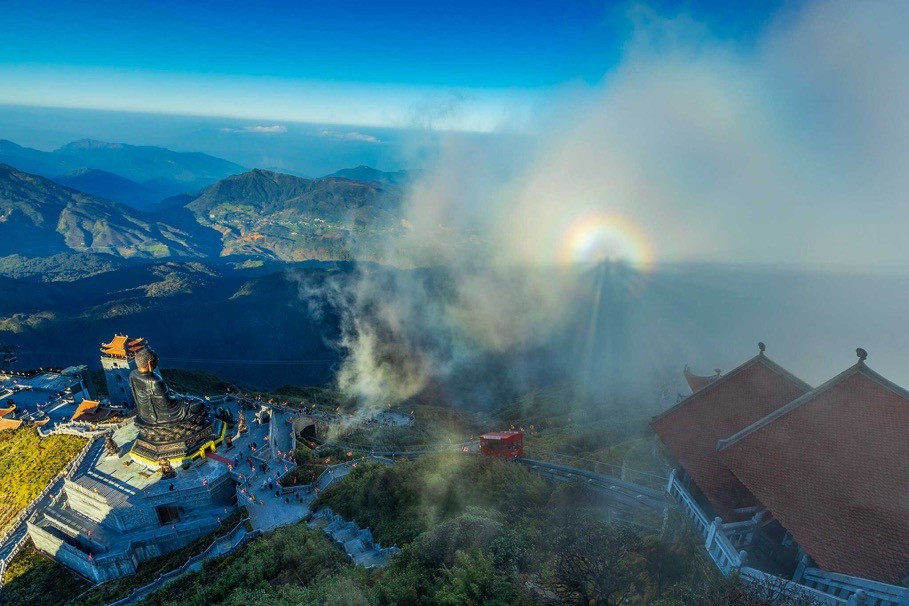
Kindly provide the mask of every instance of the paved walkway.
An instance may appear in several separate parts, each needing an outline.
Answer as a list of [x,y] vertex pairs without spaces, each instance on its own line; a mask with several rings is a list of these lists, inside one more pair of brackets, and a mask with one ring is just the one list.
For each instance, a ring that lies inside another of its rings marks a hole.
[[289,453],[292,449],[292,433],[293,429],[290,423],[290,419],[292,415],[286,412],[275,410],[272,417],[273,427],[271,433],[271,439],[275,441],[272,445],[273,449],[282,453]]

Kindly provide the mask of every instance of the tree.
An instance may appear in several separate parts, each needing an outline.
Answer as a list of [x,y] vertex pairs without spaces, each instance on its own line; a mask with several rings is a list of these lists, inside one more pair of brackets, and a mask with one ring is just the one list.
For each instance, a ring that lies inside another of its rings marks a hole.
[[455,564],[450,568],[444,569],[442,581],[435,595],[434,603],[444,606],[482,605],[487,606],[506,606],[514,603],[515,595],[510,584],[495,568],[491,558],[478,551],[469,552],[458,551],[455,556]]
[[617,606],[635,592],[635,584],[640,581],[645,567],[644,558],[640,555],[641,537],[630,527],[611,524],[585,516],[571,516],[561,528],[561,532],[554,542],[555,553],[553,590],[565,603],[604,606]]
[[642,542],[642,554],[645,560],[645,566],[646,574],[652,586],[652,596],[658,599],[662,596],[664,588],[683,579],[690,566],[691,554],[686,552],[681,545],[671,543],[656,535],[652,535],[645,538]]

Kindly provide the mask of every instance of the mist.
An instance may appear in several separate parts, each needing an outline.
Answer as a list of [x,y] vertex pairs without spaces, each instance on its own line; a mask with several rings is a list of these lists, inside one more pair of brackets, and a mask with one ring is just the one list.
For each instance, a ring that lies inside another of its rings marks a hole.
[[594,86],[567,83],[552,102],[538,108],[537,125],[522,136],[483,141],[441,136],[431,164],[406,195],[405,237],[387,241],[383,267],[365,267],[327,292],[303,294],[337,308],[342,319],[340,389],[366,406],[387,406],[427,392],[463,405],[480,406],[549,381],[568,379],[582,386],[582,392],[604,402],[651,402],[679,387],[684,363],[710,375],[717,366],[727,370],[757,353],[757,340],[769,342],[768,354],[815,385],[850,364],[857,345],[872,351],[871,362],[898,381],[908,381],[896,341],[906,324],[894,303],[909,301],[904,268],[909,182],[909,119],[899,105],[909,91],[909,58],[902,50],[909,7],[895,2],[851,3],[833,0],[785,10],[749,45],[731,45],[684,15],[665,16],[636,5],[626,15],[634,26],[621,63]]

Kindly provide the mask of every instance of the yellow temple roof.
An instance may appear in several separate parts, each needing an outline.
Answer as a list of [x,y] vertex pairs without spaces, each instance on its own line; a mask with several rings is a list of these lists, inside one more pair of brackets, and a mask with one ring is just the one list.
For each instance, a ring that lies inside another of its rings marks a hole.
[[116,334],[109,343],[103,343],[101,346],[101,353],[106,356],[111,357],[122,357],[120,358],[132,357],[135,353],[146,345],[146,340],[142,338],[131,339],[129,336]]

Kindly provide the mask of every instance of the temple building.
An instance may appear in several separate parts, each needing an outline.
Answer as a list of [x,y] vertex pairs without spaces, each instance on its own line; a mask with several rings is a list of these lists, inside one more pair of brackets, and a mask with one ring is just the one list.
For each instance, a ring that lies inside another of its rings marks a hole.
[[[267,444],[268,429],[262,428],[239,435],[239,406],[223,402],[216,412],[201,398],[174,393],[156,372],[157,356],[146,345],[136,348],[138,341],[119,335],[102,349],[107,359],[120,365],[109,369],[108,378],[129,371],[129,364],[139,366],[124,384],[138,404],[137,414],[118,424],[104,439],[94,438],[84,456],[64,478],[61,492],[27,520],[28,532],[37,548],[96,583],[135,573],[139,563],[179,548],[216,529],[237,504],[233,467],[239,464],[241,452],[252,470],[256,453],[253,444]],[[97,421],[104,412],[98,401],[84,400],[75,410],[77,420]],[[222,447],[229,430],[237,439],[228,446]],[[214,454],[220,446],[222,454]]]
[[0,429],[12,429],[24,425],[40,425],[68,421],[74,406],[91,397],[89,374],[86,366],[81,365],[60,369],[37,369],[26,371],[4,371],[0,373]]
[[685,374],[694,393],[652,420],[651,426],[678,463],[667,489],[706,538],[708,551],[720,568],[746,565],[843,598],[861,591],[885,604],[900,604],[909,599],[909,463],[909,392],[868,368],[865,351],[858,349],[859,362],[815,389],[767,358],[761,343],[760,353],[729,373],[692,381],[687,366]]
[[135,368],[134,356],[136,352],[144,347],[146,343],[145,338],[131,338],[126,335],[115,334],[111,341],[100,346],[101,362],[104,372],[108,390],[108,396],[111,403],[133,408],[135,404],[129,385],[129,375]]

